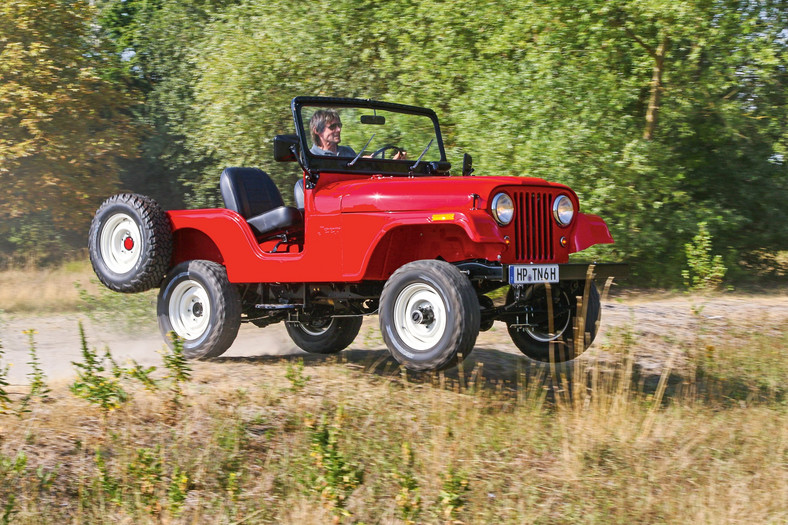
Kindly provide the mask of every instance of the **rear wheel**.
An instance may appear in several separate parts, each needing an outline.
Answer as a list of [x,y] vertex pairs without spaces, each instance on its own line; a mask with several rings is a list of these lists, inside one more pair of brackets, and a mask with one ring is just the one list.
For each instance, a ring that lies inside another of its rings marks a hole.
[[443,261],[423,260],[406,264],[393,273],[385,285],[381,296],[379,317],[382,335],[393,357],[407,368],[418,371],[444,369],[455,365],[469,354],[473,348],[480,329],[480,308],[476,293],[467,277],[454,266]]
[[168,217],[161,207],[151,198],[135,194],[118,194],[107,199],[98,209],[91,223],[88,242],[90,259],[94,270],[100,281],[109,288],[115,291],[129,293],[145,291],[159,285],[165,274],[169,264],[172,251],[172,236]]
[[[562,362],[573,359],[585,351],[595,338],[601,309],[599,293],[594,283],[589,281],[588,300],[582,311],[578,313],[578,299],[561,287],[550,287],[550,298],[552,302],[553,319],[551,324],[546,316],[548,301],[547,288],[543,285],[534,285],[524,290],[522,302],[531,306],[536,313],[530,326],[524,326],[526,318],[507,322],[508,330],[513,342],[523,354],[532,359],[545,362],[553,361]],[[578,318],[585,313],[583,328],[583,340],[575,341],[575,330]],[[511,289],[506,304],[511,304],[515,298]],[[580,288],[578,293],[582,294],[584,290]],[[554,353],[551,358],[551,347]]]
[[354,341],[361,328],[362,322],[362,317],[328,317],[315,319],[305,322],[286,322],[286,329],[289,335],[296,345],[307,352],[321,354],[333,354],[342,351]]
[[241,301],[236,287],[228,282],[225,267],[211,261],[195,260],[181,263],[172,270],[162,285],[158,298],[158,321],[161,332],[171,345],[169,334],[173,332],[184,341],[183,350],[185,357],[192,359],[207,359],[219,356],[229,348],[237,335],[241,320]]

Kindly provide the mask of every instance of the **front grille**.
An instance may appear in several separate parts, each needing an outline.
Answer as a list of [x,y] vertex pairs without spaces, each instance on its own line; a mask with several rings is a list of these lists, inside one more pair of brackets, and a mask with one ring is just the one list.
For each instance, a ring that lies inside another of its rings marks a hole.
[[550,193],[519,190],[512,191],[515,208],[515,253],[517,262],[531,262],[554,261],[553,222],[551,218],[553,197]]

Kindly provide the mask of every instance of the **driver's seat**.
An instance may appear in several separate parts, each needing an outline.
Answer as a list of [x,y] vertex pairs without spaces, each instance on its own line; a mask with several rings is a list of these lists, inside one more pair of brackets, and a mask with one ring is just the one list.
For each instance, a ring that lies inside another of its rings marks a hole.
[[303,230],[303,213],[294,207],[286,206],[277,187],[268,175],[260,169],[254,168],[228,167],[223,170],[220,177],[220,188],[225,207],[238,213],[245,219],[252,229],[259,241],[279,236],[290,234]]

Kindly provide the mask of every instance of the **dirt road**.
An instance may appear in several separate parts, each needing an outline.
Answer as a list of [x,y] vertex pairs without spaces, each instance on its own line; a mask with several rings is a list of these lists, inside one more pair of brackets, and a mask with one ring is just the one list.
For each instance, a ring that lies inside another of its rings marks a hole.
[[[788,324],[788,294],[752,295],[733,294],[704,298],[700,297],[641,295],[608,300],[603,306],[602,328],[596,342],[583,358],[593,359],[604,358],[604,346],[611,334],[625,330],[637,337],[638,363],[644,370],[658,373],[666,360],[666,354],[676,348],[677,341],[687,341],[702,328],[705,333],[716,330],[761,330],[766,335],[781,335]],[[29,339],[24,330],[35,329],[34,339],[42,367],[49,380],[67,380],[76,374],[71,361],[81,361],[78,321],[83,321],[89,346],[101,350],[108,346],[118,363],[123,364],[132,359],[143,365],[160,365],[164,343],[151,321],[132,332],[108,323],[97,323],[77,314],[67,315],[30,317],[5,315],[0,318],[0,342],[5,353],[3,364],[11,364],[8,380],[13,386],[28,383]],[[261,329],[244,324],[234,344],[223,357],[223,361],[244,361],[261,362],[286,356],[307,356],[289,340],[282,324]],[[504,325],[497,322],[493,329],[480,335],[467,364],[484,363],[486,377],[507,377],[526,359],[511,342]],[[366,366],[389,359],[377,326],[377,316],[366,319],[358,338],[342,355],[343,359]]]

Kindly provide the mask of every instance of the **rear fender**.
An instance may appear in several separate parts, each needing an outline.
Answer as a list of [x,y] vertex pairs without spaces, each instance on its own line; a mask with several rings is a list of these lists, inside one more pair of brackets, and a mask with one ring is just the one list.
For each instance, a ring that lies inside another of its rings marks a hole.
[[200,210],[177,210],[168,212],[173,231],[174,243],[172,265],[186,260],[203,259],[226,265],[229,279],[233,281],[234,268],[241,268],[245,265],[260,263],[257,255],[260,251],[257,242],[246,222],[238,213],[225,209],[202,209]]

